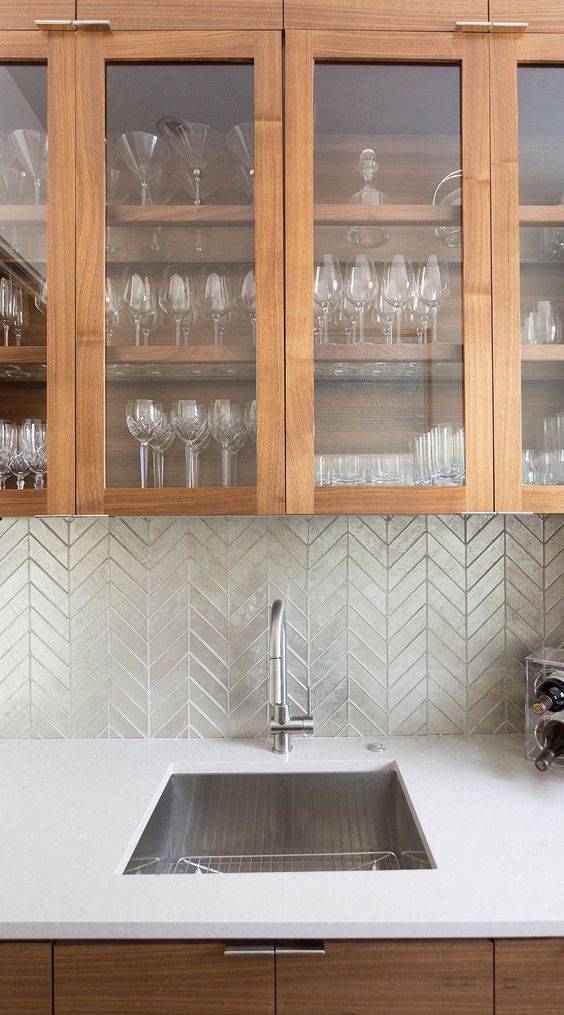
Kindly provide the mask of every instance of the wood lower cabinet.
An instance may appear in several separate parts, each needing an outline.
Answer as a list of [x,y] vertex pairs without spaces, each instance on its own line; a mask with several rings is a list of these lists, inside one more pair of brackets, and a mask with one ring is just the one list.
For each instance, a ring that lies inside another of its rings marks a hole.
[[55,1015],[222,1015],[274,1015],[274,949],[268,954],[224,954],[224,943],[144,943],[55,944],[54,981]]
[[9,942],[0,944],[0,1011],[5,1015],[52,1015],[52,947],[50,943]]
[[543,1015],[561,1015],[564,1010],[564,939],[525,939],[495,941],[495,1015],[537,1015],[542,1011]]
[[277,951],[276,966],[277,1015],[291,1015],[306,1009],[309,1015],[455,1015],[493,1015],[493,943],[488,941],[337,941],[325,943],[325,954],[284,952]]

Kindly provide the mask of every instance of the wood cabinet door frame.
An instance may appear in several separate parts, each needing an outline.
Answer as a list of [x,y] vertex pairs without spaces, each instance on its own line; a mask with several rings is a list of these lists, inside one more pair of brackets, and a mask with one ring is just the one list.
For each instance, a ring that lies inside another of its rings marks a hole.
[[[489,118],[489,36],[481,33],[408,34],[389,32],[317,32],[297,30],[286,32],[286,306],[287,512],[292,514],[403,513],[447,513],[493,511],[493,473]],[[314,487],[314,386],[312,289],[314,200],[313,193],[313,70],[315,61],[450,63],[461,65],[464,265],[463,269],[464,393],[466,457],[466,487],[437,487],[371,488]]]
[[75,52],[73,33],[64,31],[43,32],[33,31],[0,31],[0,63],[47,63],[48,134],[49,138],[47,204],[27,207],[14,205],[4,209],[4,216],[17,221],[21,214],[27,213],[30,221],[47,221],[47,267],[48,291],[46,348],[1,348],[0,363],[46,363],[47,399],[47,418],[49,434],[47,489],[0,490],[0,516],[71,515],[75,508],[75,142],[74,69]]
[[[564,64],[564,35],[521,34],[505,33],[491,36],[492,182],[492,262],[494,377],[495,502],[497,511],[547,513],[564,511],[564,486],[523,486],[522,479],[521,319],[520,300],[520,221],[550,225],[564,222],[562,206],[546,207],[525,206],[520,208],[519,189],[518,66],[529,64]],[[541,360],[554,354],[549,346],[526,346],[526,356]]]
[[554,32],[560,33],[564,32],[564,7],[561,0],[507,0],[489,0],[489,15],[495,34],[497,25],[500,31],[512,26],[518,30],[543,33]]
[[[284,511],[284,349],[282,141],[282,51],[279,31],[237,32],[159,32],[107,32],[95,29],[76,33],[77,53],[77,507],[78,513],[128,515],[185,514],[278,514]],[[104,326],[105,246],[105,66],[108,61],[154,62],[209,61],[225,62],[247,60],[254,63],[255,160],[256,173],[255,230],[257,294],[256,389],[257,411],[257,488],[177,488],[153,489],[105,488],[105,349]]]

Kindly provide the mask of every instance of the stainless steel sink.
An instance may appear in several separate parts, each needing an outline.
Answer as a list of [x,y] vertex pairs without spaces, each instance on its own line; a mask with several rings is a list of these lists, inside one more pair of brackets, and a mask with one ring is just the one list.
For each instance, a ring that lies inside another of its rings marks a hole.
[[353,773],[235,774],[174,774],[170,778],[123,872],[128,875],[285,872],[308,871],[373,871],[428,868],[432,866],[397,772],[387,771]]

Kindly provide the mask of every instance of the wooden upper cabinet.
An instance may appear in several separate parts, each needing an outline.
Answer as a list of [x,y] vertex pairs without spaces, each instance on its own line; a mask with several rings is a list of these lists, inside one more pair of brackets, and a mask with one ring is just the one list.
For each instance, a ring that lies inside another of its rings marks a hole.
[[[284,28],[298,28],[352,30],[435,31],[453,31],[457,21],[488,21],[488,0],[447,0],[443,3],[431,3],[426,0],[350,0],[346,2],[339,0],[284,0]],[[559,0],[554,0],[555,7]]]
[[109,19],[112,30],[226,30],[281,29],[283,25],[283,9],[282,0],[217,0],[209,5],[197,0],[162,0],[156,6],[145,0],[77,0],[77,19]]
[[527,32],[564,32],[564,5],[561,0],[490,0],[490,19],[494,22],[499,22],[513,24],[527,24]]
[[52,946],[48,943],[22,942],[0,942],[0,1011],[6,1015],[52,1015]]
[[0,0],[0,30],[19,30],[36,29],[35,21],[44,19],[71,20],[75,18],[75,0]]
[[180,943],[160,941],[151,943],[56,944],[54,965],[55,983],[54,991],[56,1015],[139,1015],[143,1012],[153,1015],[274,1015],[274,950],[269,954],[224,954],[224,944],[216,942]]
[[276,968],[277,1015],[291,1015],[306,1009],[309,1015],[455,1015],[493,1015],[493,944],[489,941],[335,941],[325,943],[325,954],[296,954],[277,949]]

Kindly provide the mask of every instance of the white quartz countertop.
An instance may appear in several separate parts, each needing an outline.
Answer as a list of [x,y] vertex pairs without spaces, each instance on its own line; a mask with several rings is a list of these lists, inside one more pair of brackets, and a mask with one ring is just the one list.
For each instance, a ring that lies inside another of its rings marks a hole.
[[[5,939],[44,938],[348,938],[564,936],[564,878],[559,876],[564,830],[564,769],[540,774],[523,756],[522,737],[502,736],[388,738],[384,754],[369,753],[365,739],[298,739],[289,758],[273,756],[267,741],[7,741],[0,743],[0,937]],[[126,877],[119,874],[171,772],[354,771],[391,767],[399,769],[437,869],[408,871]]]

